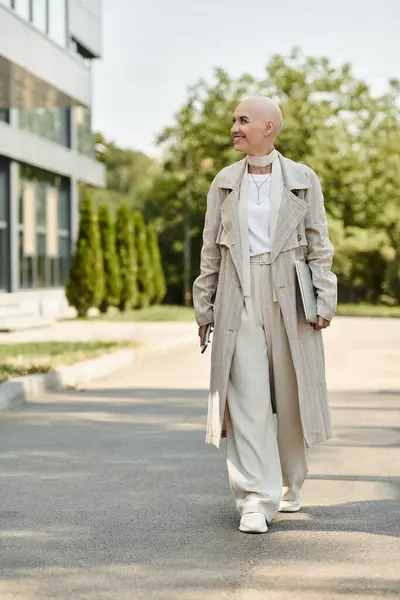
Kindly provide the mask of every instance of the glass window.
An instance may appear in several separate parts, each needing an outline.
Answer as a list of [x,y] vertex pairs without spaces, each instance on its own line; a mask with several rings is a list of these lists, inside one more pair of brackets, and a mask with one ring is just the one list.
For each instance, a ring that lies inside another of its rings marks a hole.
[[55,125],[54,131],[55,133],[53,140],[65,146],[69,147],[70,145],[69,125],[70,121],[70,109],[66,108],[58,108],[54,109],[55,113],[54,119]]
[[45,33],[47,32],[47,0],[32,0],[32,20],[35,26],[41,31]]
[[75,109],[75,120],[77,131],[77,140],[78,152],[91,156],[94,156],[94,138],[91,126],[91,111],[88,107],[78,106]]
[[20,208],[20,288],[39,288],[64,285],[67,281],[70,263],[71,246],[70,239],[70,189],[68,180],[41,170],[21,165],[20,171],[21,177]]
[[37,233],[36,245],[37,247],[37,286],[40,288],[47,287],[50,283],[47,276],[46,245],[46,234],[41,232],[42,233]]
[[8,212],[7,208],[8,202],[8,167],[7,163],[0,163],[0,222],[4,222],[8,220]]
[[63,46],[66,46],[67,38],[67,27],[66,14],[67,16],[66,0],[53,0],[49,2],[48,25],[48,31],[49,35],[54,41]]
[[0,163],[0,290],[7,291],[9,287],[9,262],[10,258],[9,247],[8,208],[8,163]]
[[69,147],[69,108],[32,108],[30,109],[20,109],[19,127],[30,132],[65,146]]
[[14,8],[17,13],[23,18],[29,21],[30,19],[30,0],[14,0]]
[[24,252],[24,235],[22,230],[20,230],[19,235],[19,256],[20,260],[19,264],[20,270],[20,280],[19,285],[21,289],[30,289],[37,286],[35,285],[34,272],[34,257],[25,255]]
[[49,259],[50,275],[50,284],[52,287],[56,287],[60,285],[59,270],[59,262],[57,258],[53,257]]
[[9,111],[6,109],[1,108],[0,111],[0,121],[9,122]]
[[37,180],[35,188],[35,195],[36,217],[36,227],[46,227],[46,184]]
[[59,230],[64,230],[69,231],[70,227],[70,197],[69,190],[66,186],[62,186],[59,192],[58,207],[58,226]]
[[62,258],[68,258],[70,255],[70,241],[68,237],[63,236],[59,236],[59,256]]
[[59,285],[64,285],[67,283],[69,272],[71,260],[71,245],[69,236],[60,235],[59,238]]
[[9,238],[8,233],[9,233],[7,225],[0,222],[0,290],[4,291],[8,290],[9,284],[9,279],[8,275],[9,271]]

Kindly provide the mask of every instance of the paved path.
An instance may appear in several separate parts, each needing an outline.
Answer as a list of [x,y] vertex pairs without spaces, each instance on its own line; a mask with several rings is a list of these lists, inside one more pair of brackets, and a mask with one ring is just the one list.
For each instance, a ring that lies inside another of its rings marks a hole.
[[41,341],[84,341],[101,340],[105,341],[116,340],[135,340],[146,346],[153,346],[162,340],[168,343],[171,339],[183,344],[191,341],[197,334],[197,327],[195,323],[178,322],[174,323],[166,322],[152,323],[118,322],[84,321],[64,321],[55,323],[49,328],[34,329],[7,333],[0,333],[0,343],[17,343]]
[[[339,380],[332,382],[331,402],[336,428],[336,439],[310,452],[310,476],[304,490],[304,510],[298,515],[280,515],[267,536],[248,536],[237,532],[237,518],[228,487],[224,462],[224,448],[219,452],[203,443],[207,378],[209,356],[200,357],[195,344],[163,354],[144,355],[135,369],[98,382],[84,391],[70,390],[0,416],[0,600],[220,600],[315,600],[396,599],[400,588],[400,386],[394,388],[398,368],[383,370],[383,360],[368,363],[367,377],[381,392],[363,388],[363,381],[351,379],[351,371],[358,363],[342,338],[342,351],[335,355],[336,333],[333,328],[327,334],[328,371],[339,374]],[[378,331],[373,335],[377,358],[398,352],[395,340],[383,342]],[[350,331],[349,340],[367,354],[362,326],[356,335]],[[351,391],[341,391],[342,381],[354,383]],[[349,362],[334,362],[348,352]]]
[[[331,389],[336,391],[381,389],[386,390],[400,390],[400,319],[391,319],[336,317],[332,326],[325,333],[328,378]],[[155,345],[168,345],[172,342],[179,344],[189,343],[197,336],[197,326],[193,323],[151,323],[84,321],[65,321],[54,324],[51,328],[5,333],[0,333],[0,343],[9,343],[29,341],[58,340],[135,340],[149,348]]]

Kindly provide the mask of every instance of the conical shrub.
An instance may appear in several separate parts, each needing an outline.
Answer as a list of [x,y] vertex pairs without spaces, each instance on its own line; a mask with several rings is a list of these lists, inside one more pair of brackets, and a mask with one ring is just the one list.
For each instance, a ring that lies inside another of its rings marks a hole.
[[131,213],[127,205],[123,204],[118,209],[115,227],[116,241],[116,248],[120,273],[121,287],[120,296],[118,306],[122,312],[128,308],[137,306],[138,300],[137,275],[137,266],[134,240],[133,223]]
[[138,287],[138,308],[145,308],[149,306],[155,294],[154,287],[154,279],[152,271],[152,265],[150,257],[147,232],[145,223],[142,214],[136,211],[133,216],[134,230],[134,238],[136,249],[137,263],[138,269],[137,273]]
[[160,250],[157,233],[153,225],[151,223],[148,227],[148,237],[150,260],[152,266],[153,284],[154,294],[152,300],[153,303],[157,304],[161,304],[166,296],[167,288],[165,275],[162,263]]
[[99,308],[102,313],[106,313],[110,306],[118,306],[120,301],[121,283],[118,260],[116,249],[115,228],[110,216],[109,206],[104,204],[99,207],[98,214],[98,222],[100,238],[100,242],[103,260],[104,280],[104,293],[100,303]]
[[98,306],[104,294],[104,276],[103,265],[97,219],[94,214],[91,199],[87,191],[80,205],[80,216],[78,237],[66,288],[66,295],[69,303],[76,308],[79,317],[85,317],[89,308]]

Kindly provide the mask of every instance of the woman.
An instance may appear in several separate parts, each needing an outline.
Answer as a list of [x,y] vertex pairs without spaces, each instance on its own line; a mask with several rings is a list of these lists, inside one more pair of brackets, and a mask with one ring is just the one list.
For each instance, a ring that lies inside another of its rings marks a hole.
[[[324,369],[324,354],[321,330],[329,326],[336,309],[336,277],[331,271],[333,249],[329,240],[322,191],[317,177],[311,169],[285,158],[274,149],[274,143],[284,125],[280,108],[269,98],[251,98],[241,103],[234,112],[232,134],[236,150],[247,154],[246,158],[222,170],[213,181],[208,195],[201,256],[200,274],[194,283],[193,296],[200,339],[203,344],[207,325],[214,325],[209,403],[206,441],[219,447],[221,437],[227,437],[227,465],[231,489],[241,518],[239,530],[250,533],[265,533],[277,512],[295,512],[300,510],[300,492],[307,475],[306,448],[329,439],[332,435]],[[312,326],[307,321],[297,294],[295,260],[308,262],[317,296],[318,322]]]

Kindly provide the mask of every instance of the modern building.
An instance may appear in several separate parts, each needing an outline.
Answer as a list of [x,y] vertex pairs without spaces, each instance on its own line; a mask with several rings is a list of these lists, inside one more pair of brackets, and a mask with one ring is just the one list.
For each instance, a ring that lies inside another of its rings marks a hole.
[[6,307],[40,316],[55,316],[63,312],[67,305],[63,287],[66,281],[78,221],[78,183],[82,182],[103,187],[105,180],[104,166],[94,159],[94,142],[91,129],[91,107],[92,103],[91,72],[92,60],[100,57],[102,43],[101,0],[0,0],[0,318]]

